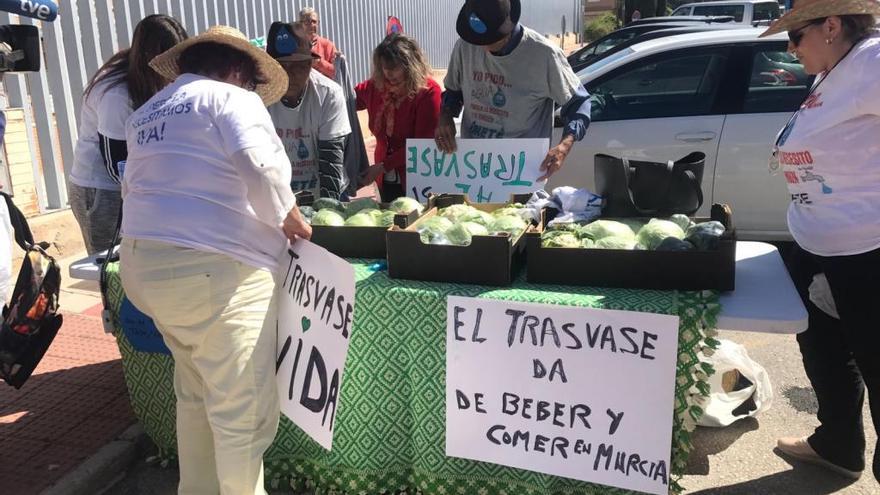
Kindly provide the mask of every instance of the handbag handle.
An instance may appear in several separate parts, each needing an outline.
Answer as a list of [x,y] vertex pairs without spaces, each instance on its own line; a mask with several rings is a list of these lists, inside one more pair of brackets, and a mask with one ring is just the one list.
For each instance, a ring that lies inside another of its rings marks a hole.
[[[623,173],[626,180],[626,185],[625,189],[629,202],[638,214],[642,216],[653,216],[664,212],[659,209],[644,209],[639,207],[634,198],[630,184],[633,169],[630,165],[629,159],[624,157],[619,160],[620,164],[623,168]],[[700,184],[692,170],[686,170],[682,172],[686,180],[686,184],[690,186],[697,198],[697,210],[704,204],[704,198]],[[694,154],[693,153],[677,161],[667,161],[667,172],[664,176],[665,186],[657,186],[665,188],[664,197],[668,197],[671,187],[675,164],[690,161]]]

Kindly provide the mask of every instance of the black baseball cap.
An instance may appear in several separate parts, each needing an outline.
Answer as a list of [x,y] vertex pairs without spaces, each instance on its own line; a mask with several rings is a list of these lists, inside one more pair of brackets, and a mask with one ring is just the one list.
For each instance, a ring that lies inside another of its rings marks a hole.
[[498,42],[511,32],[520,19],[521,11],[521,5],[520,0],[466,0],[465,4],[460,11],[457,19],[456,28],[459,35],[463,40],[471,44],[482,46],[488,45]]

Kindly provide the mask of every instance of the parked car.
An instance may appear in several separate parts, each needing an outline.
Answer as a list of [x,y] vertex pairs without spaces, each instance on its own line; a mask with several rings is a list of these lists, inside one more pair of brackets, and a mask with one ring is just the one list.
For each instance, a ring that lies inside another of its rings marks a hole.
[[766,25],[781,16],[779,4],[776,0],[727,0],[723,1],[712,1],[686,4],[678,7],[672,12],[671,17],[686,16],[732,16],[735,23],[750,25]]
[[570,65],[576,72],[581,70],[602,56],[613,53],[615,49],[643,40],[666,36],[716,29],[742,28],[738,25],[723,23],[709,23],[697,21],[683,21],[681,22],[663,22],[651,24],[642,23],[617,29],[569,55],[568,60]]
[[[731,204],[740,237],[745,239],[790,240],[785,219],[790,198],[783,179],[769,176],[767,162],[776,135],[804,99],[813,80],[787,51],[788,40],[785,34],[759,39],[760,29],[718,30],[660,38],[636,43],[592,64],[578,74],[592,96],[591,125],[584,140],[575,145],[563,169],[551,178],[548,188],[567,185],[594,190],[594,156],[601,153],[641,160],[663,162],[680,158],[696,151],[705,152],[706,160],[702,185],[705,201],[699,213],[707,215],[713,202]],[[555,129],[553,140],[559,142],[561,129]],[[767,76],[775,71],[786,71],[787,75]]]
[[680,22],[684,21],[710,23],[733,23],[735,19],[731,16],[680,16],[676,18],[672,18],[671,16],[659,16],[657,17],[650,17],[632,21],[626,24],[627,27],[643,24],[667,22]]

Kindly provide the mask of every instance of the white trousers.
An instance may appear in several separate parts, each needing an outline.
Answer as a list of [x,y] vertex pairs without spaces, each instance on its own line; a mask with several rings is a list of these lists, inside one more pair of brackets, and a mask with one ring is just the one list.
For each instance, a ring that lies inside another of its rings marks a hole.
[[276,305],[273,297],[275,284],[271,273],[248,266],[227,256],[179,247],[160,242],[123,239],[120,255],[122,284],[128,297],[137,308],[152,317],[175,361],[174,385],[177,402],[177,436],[180,470],[179,494],[265,494],[262,457],[276,435],[280,412],[275,380]]

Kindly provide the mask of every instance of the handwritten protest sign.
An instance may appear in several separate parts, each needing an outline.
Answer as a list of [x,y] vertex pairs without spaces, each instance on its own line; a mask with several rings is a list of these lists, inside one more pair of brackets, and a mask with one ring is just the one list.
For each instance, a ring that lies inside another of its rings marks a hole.
[[446,455],[483,461],[622,488],[666,495],[668,490],[678,331],[678,317],[661,315],[454,297],[448,297],[447,326]]
[[468,194],[471,201],[483,203],[492,202],[506,202],[511,194],[531,193],[544,187],[546,181],[538,182],[538,178],[543,174],[539,169],[549,149],[549,139],[458,139],[458,150],[450,155],[439,150],[432,139],[409,139],[406,146],[407,195],[425,203],[429,194],[450,193]]
[[332,448],[334,421],[339,405],[338,400],[349,343],[355,298],[355,282],[353,266],[310,242],[299,240],[282,257],[278,282],[278,304],[276,377],[282,412],[317,442],[328,450]]

